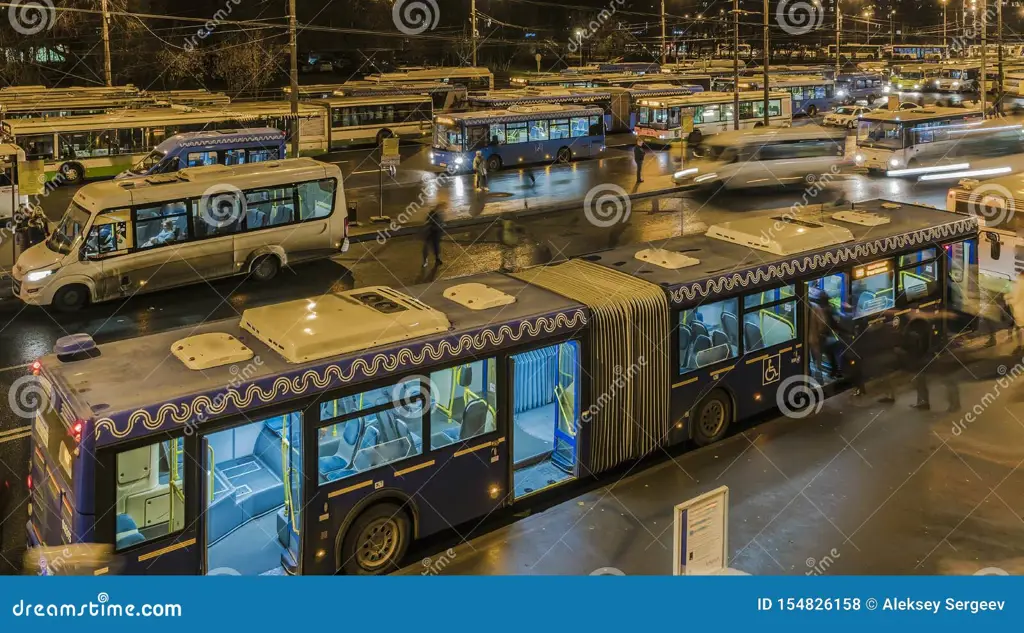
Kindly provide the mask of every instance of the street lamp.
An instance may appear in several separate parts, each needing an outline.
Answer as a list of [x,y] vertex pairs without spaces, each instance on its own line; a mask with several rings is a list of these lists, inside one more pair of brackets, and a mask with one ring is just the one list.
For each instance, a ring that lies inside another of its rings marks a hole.
[[[894,16],[896,12],[895,10],[891,10],[889,14],[890,28],[890,46],[894,45]],[[945,38],[944,40],[944,46],[945,44]]]
[[947,47],[947,0],[941,0],[942,5],[943,9],[943,47]]
[[584,64],[583,47],[584,45],[583,36],[586,32],[581,28],[577,28],[575,32],[576,37],[579,45],[579,61],[581,68]]

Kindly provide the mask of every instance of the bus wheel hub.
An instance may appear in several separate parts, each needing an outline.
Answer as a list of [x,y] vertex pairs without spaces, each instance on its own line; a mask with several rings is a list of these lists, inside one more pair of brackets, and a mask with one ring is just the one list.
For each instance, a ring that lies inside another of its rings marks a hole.
[[361,544],[358,551],[358,557],[360,565],[366,568],[376,568],[389,560],[394,554],[397,548],[399,539],[398,535],[399,529],[396,521],[390,518],[381,518],[369,524],[364,530],[360,538]]

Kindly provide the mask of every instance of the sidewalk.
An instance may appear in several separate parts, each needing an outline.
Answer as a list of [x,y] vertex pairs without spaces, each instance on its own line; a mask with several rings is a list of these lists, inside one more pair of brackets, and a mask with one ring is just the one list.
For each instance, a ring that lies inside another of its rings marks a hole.
[[[348,203],[355,206],[359,225],[350,227],[350,236],[353,242],[412,234],[419,231],[429,210],[439,204],[444,205],[446,222],[453,229],[492,222],[502,214],[513,214],[518,218],[533,215],[578,209],[582,211],[589,192],[594,191],[595,198],[628,196],[630,202],[684,190],[672,183],[672,174],[679,168],[675,156],[660,152],[649,154],[643,168],[644,182],[635,183],[635,165],[631,156],[621,151],[612,150],[614,155],[605,159],[503,171],[490,175],[490,192],[474,191],[472,174],[446,178],[427,174],[422,184],[385,188],[383,192],[385,214],[390,220],[383,222],[373,222],[368,219],[378,213],[380,191],[367,187],[355,190]],[[528,173],[533,173],[537,183],[531,183]]]

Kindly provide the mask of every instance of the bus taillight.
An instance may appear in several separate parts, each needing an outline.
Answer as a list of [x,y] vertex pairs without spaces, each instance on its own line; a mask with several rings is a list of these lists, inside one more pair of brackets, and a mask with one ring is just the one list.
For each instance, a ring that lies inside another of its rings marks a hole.
[[32,477],[31,473],[27,475],[27,477],[26,482],[28,490],[31,491],[32,489],[33,484]]
[[30,369],[33,375],[39,375],[42,366],[40,361],[36,360],[30,365]]
[[70,433],[76,442],[76,443],[80,443],[82,438],[83,425],[83,421],[77,420],[70,429]]

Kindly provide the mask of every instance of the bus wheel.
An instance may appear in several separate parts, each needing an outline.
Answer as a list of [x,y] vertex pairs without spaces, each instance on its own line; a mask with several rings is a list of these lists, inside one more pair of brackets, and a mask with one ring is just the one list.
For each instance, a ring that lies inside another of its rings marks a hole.
[[61,287],[55,294],[51,305],[59,312],[74,312],[79,310],[85,306],[89,298],[89,292],[87,288],[80,284],[72,284]]
[[269,281],[276,276],[280,268],[280,261],[275,255],[265,255],[258,258],[252,265],[250,274],[253,279],[257,281],[264,282]]
[[874,103],[877,99],[877,95],[873,94],[873,93],[868,95],[867,99],[868,105],[870,105]]
[[692,148],[693,147],[700,144],[702,140],[702,134],[699,129],[695,129],[688,135],[687,140],[688,145]]
[[806,112],[809,117],[813,117],[817,114],[817,110],[816,106],[812,105],[811,105],[807,107]]
[[353,575],[374,575],[396,571],[408,548],[411,532],[411,524],[407,515],[399,506],[389,503],[380,503],[371,507],[358,516],[345,534],[342,544],[342,569],[345,573]]
[[394,133],[389,129],[384,128],[379,131],[376,136],[376,143],[379,147],[383,144],[383,140],[385,139],[394,137]]
[[760,128],[764,127],[764,123],[763,121],[759,121],[755,123],[753,127],[756,128]]
[[499,171],[502,167],[502,161],[499,155],[493,155],[488,158],[486,164],[488,171]]
[[564,147],[559,149],[556,155],[556,159],[557,163],[566,164],[572,161],[572,154],[568,147]]
[[693,439],[698,446],[706,446],[719,440],[725,435],[732,418],[732,405],[728,396],[723,391],[717,390],[708,395],[695,409],[692,417],[693,433]]
[[62,164],[59,170],[61,177],[61,182],[69,184],[79,184],[84,180],[85,174],[85,169],[81,164],[72,162]]

